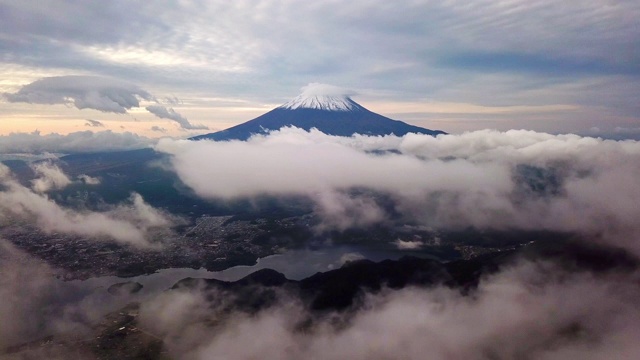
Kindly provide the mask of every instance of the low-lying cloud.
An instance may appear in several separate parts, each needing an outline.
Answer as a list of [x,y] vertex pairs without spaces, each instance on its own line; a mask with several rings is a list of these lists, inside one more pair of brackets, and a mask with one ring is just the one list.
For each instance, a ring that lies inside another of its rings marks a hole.
[[[295,298],[280,296],[280,304],[256,314],[236,313],[215,315],[233,300],[228,295],[204,290],[170,291],[142,305],[139,326],[162,336],[170,353],[185,359],[201,359],[222,358],[245,359],[263,358],[272,359],[425,359],[425,354],[434,359],[576,359],[635,358],[640,355],[640,347],[636,339],[640,331],[640,308],[636,300],[640,290],[633,280],[637,274],[613,274],[569,273],[550,263],[521,262],[481,281],[479,288],[464,296],[456,289],[439,286],[430,289],[410,288],[371,295],[352,313],[312,314]],[[216,319],[214,327],[207,319]]]
[[[30,181],[34,192],[43,193],[53,190],[60,190],[74,183],[53,161],[41,161],[39,162],[31,163],[30,166],[33,171],[36,178]],[[97,185],[101,183],[100,179],[85,174],[77,175],[77,181],[87,185]]]
[[[338,196],[362,188],[387,195],[393,199],[393,211],[401,216],[404,221],[440,228],[467,227],[509,229],[540,229],[577,232],[599,237],[614,237],[631,247],[640,250],[635,238],[640,232],[637,220],[640,216],[640,190],[635,183],[640,174],[640,143],[633,141],[613,141],[569,135],[553,135],[528,131],[482,131],[453,135],[432,136],[411,134],[402,137],[356,135],[350,138],[330,136],[315,130],[308,132],[294,128],[285,128],[265,136],[255,136],[245,142],[181,141],[166,139],[159,141],[156,149],[171,155],[173,167],[184,183],[201,196],[209,198],[225,198],[296,194],[316,199],[318,212],[337,228],[344,229],[351,218],[357,223],[372,223],[385,220],[388,209],[364,195],[355,196]],[[336,223],[335,218],[345,219]]]
[[[593,273],[586,271],[571,272],[550,262],[520,261],[482,279],[477,288],[464,295],[457,289],[439,285],[429,288],[382,289],[379,293],[369,293],[354,307],[341,312],[314,313],[296,295],[279,290],[273,294],[278,301],[257,313],[247,312],[233,304],[241,298],[222,290],[199,288],[183,288],[136,299],[141,302],[135,328],[163,340],[163,352],[180,359],[304,359],[425,359],[425,354],[434,359],[512,359],[525,358],[534,360],[611,359],[633,359],[639,357],[640,309],[637,299],[640,294],[636,271]],[[63,334],[65,339],[84,339],[92,335],[90,328],[112,304],[101,300],[79,284],[63,284],[51,276],[54,270],[30,257],[6,242],[0,242],[0,272],[0,293],[5,300],[0,305],[0,350],[51,334]],[[60,358],[68,358],[76,351],[70,344],[61,348]]]
[[0,214],[21,218],[33,222],[42,230],[46,232],[62,232],[97,239],[104,238],[124,244],[146,248],[157,247],[159,243],[151,241],[149,234],[154,228],[168,228],[174,225],[172,216],[152,207],[145,202],[139,194],[133,193],[127,203],[116,206],[104,212],[78,211],[62,207],[44,193],[52,189],[59,189],[70,184],[71,180],[55,165],[48,165],[38,164],[34,168],[40,176],[32,183],[33,190],[22,185],[13,179],[11,172],[6,166],[0,164],[0,184],[3,188],[0,192]]
[[72,183],[71,179],[56,165],[50,162],[41,162],[30,165],[36,176],[36,178],[31,181],[33,190],[38,193],[43,193],[52,190],[56,190],[64,188]]
[[112,297],[105,297],[106,291],[87,286],[81,282],[69,282],[61,280],[55,276],[61,274],[61,270],[53,267],[30,255],[6,240],[0,238],[0,296],[3,300],[0,305],[0,358],[14,358],[25,359],[42,358],[51,359],[88,358],[82,355],[87,352],[74,348],[71,354],[63,347],[45,349],[37,347],[27,355],[4,354],[8,347],[25,344],[30,341],[42,340],[47,335],[65,334],[76,340],[92,336],[92,327],[108,312],[117,310],[130,300],[125,296],[120,302]]
[[100,178],[92,177],[88,175],[84,174],[80,174],[82,175],[78,175],[78,180],[85,184],[90,185],[99,185],[101,182]]
[[75,322],[70,319],[64,305],[74,295],[60,291],[52,275],[53,269],[40,261],[30,257],[7,241],[0,239],[0,283],[0,295],[4,299],[0,307],[0,350],[4,350],[6,347],[37,339],[52,332],[61,331],[70,331],[81,332],[86,324],[82,323],[85,318],[77,317]]

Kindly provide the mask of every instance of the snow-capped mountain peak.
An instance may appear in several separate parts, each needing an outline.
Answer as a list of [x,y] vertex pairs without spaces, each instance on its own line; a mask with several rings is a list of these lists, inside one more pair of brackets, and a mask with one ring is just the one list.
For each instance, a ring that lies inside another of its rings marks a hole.
[[279,107],[285,109],[315,109],[333,111],[353,111],[361,109],[361,106],[354,102],[349,96],[355,93],[336,86],[317,83],[312,83],[302,88],[302,93],[295,98]]
[[302,88],[302,93],[291,101],[264,114],[246,122],[218,132],[192,137],[192,141],[208,139],[217,141],[246,140],[255,135],[262,134],[267,134],[272,131],[291,126],[308,131],[316,129],[328,135],[341,136],[350,136],[354,134],[381,135],[393,134],[397,136],[402,136],[408,133],[416,133],[434,135],[445,134],[441,131],[427,129],[391,119],[368,110],[351,99],[350,96],[356,93],[338,87],[324,84],[312,83]]

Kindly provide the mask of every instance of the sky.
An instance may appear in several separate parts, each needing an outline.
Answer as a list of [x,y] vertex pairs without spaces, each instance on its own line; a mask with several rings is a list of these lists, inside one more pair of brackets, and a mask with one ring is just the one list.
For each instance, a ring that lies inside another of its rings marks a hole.
[[[636,259],[640,252],[640,141],[615,141],[584,136],[640,140],[640,3],[636,1],[479,0],[413,1],[164,1],[0,0],[0,159],[53,159],[28,164],[35,178],[21,182],[10,167],[0,164],[0,227],[18,222],[48,234],[59,233],[145,250],[166,250],[188,220],[135,192],[117,204],[98,201],[95,207],[83,198],[95,186],[113,184],[112,174],[65,174],[58,155],[149,147],[167,156],[162,168],[175,174],[199,198],[210,201],[298,196],[308,198],[318,222],[311,230],[318,235],[377,226],[407,229],[540,230],[575,234],[576,240],[623,249]],[[470,297],[442,286],[366,295],[362,309],[337,332],[332,316],[307,333],[298,326],[313,315],[289,302],[250,317],[230,313],[216,332],[202,327],[203,309],[218,311],[203,300],[220,294],[167,292],[142,303],[139,323],[164,337],[170,351],[187,359],[232,358],[332,359],[423,358],[426,352],[440,358],[473,358],[484,355],[499,358],[570,359],[640,358],[639,271],[594,274],[557,269],[551,263],[522,261],[483,279]],[[53,333],[61,333],[102,319],[101,304],[79,291],[61,291],[52,268],[0,237],[0,350]],[[416,125],[452,133],[435,137],[420,134],[340,137],[289,127],[242,141],[186,141],[187,136],[217,131],[252,119],[294,98],[311,83],[330,84],[372,111]],[[389,239],[400,251],[427,247],[427,238]],[[58,191],[81,185],[87,192],[61,202]]]
[[455,133],[484,129],[525,129],[553,133],[573,133],[620,138],[640,136],[640,31],[640,4],[636,1],[481,1],[309,1],[121,1],[113,2],[0,0],[0,135],[39,130],[41,134],[97,131],[130,132],[148,137],[182,137],[216,131],[247,121],[295,97],[305,85],[315,82],[335,85],[353,91],[355,100],[372,111],[419,126]]

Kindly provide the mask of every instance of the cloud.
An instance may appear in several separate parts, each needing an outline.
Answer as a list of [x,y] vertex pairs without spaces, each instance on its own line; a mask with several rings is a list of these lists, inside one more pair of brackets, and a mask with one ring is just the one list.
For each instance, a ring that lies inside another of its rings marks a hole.
[[8,135],[0,135],[0,154],[31,154],[54,153],[69,153],[92,152],[107,151],[130,150],[144,148],[148,147],[156,142],[156,140],[144,137],[130,132],[118,133],[107,130],[98,132],[86,131],[75,132],[64,135],[55,133],[43,135],[38,132],[26,133],[12,133]]
[[[491,164],[479,166],[458,161],[436,161],[428,164],[414,156],[405,156],[393,153],[374,155],[344,144],[349,138],[328,136],[316,130],[309,133],[292,127],[265,137],[255,137],[246,142],[238,141],[220,142],[159,140],[157,150],[171,154],[175,168],[185,183],[204,196],[228,198],[266,194],[306,194],[326,189],[347,189],[355,186],[370,187],[377,190],[420,189],[426,187],[443,190],[482,189],[496,187],[508,190],[511,185],[509,181],[495,181],[510,175],[507,170]],[[474,178],[475,182],[471,184],[463,178],[446,176],[451,172]]]
[[[481,107],[498,106],[513,110],[513,106],[548,107],[563,105],[570,107],[556,112],[521,111],[508,117],[500,114],[466,114],[446,115],[398,109],[386,114],[419,124],[431,120],[449,132],[487,127],[536,129],[555,132],[580,131],[600,123],[637,128],[639,55],[628,50],[637,48],[640,34],[633,20],[639,16],[640,10],[632,0],[619,1],[613,6],[606,1],[574,2],[568,5],[546,0],[532,4],[521,0],[505,3],[482,0],[471,6],[459,0],[448,2],[407,2],[391,6],[382,1],[355,2],[343,6],[337,11],[334,3],[322,3],[312,7],[301,7],[293,3],[268,0],[258,13],[241,4],[231,6],[217,0],[198,7],[188,3],[173,3],[170,9],[139,5],[135,14],[112,4],[92,6],[61,2],[41,7],[19,3],[4,5],[0,20],[4,25],[0,43],[13,85],[51,74],[86,73],[106,75],[145,85],[145,90],[168,89],[178,94],[189,94],[190,98],[183,108],[193,106],[189,111],[241,121],[244,115],[238,115],[236,99],[245,99],[258,106],[284,103],[301,84],[317,81],[354,86],[370,96],[364,104],[375,110],[382,100],[398,103],[453,102]],[[233,105],[223,114],[211,106],[211,96]],[[73,22],[69,13],[79,14],[86,22]]]
[[[386,290],[366,296],[362,305],[341,313],[313,314],[300,301],[279,292],[276,305],[256,313],[246,314],[241,311],[224,311],[234,306],[227,294],[205,289],[173,290],[142,304],[139,325],[163,336],[168,352],[186,359],[205,359],[225,357],[237,359],[269,358],[286,359],[312,358],[321,360],[340,359],[423,359],[426,353],[435,359],[481,359],[490,358],[511,359],[524,357],[537,360],[574,359],[635,358],[640,352],[636,338],[640,330],[640,308],[636,300],[640,290],[633,280],[638,273],[593,274],[584,272],[571,273],[548,262],[521,262],[504,268],[496,274],[482,278],[477,289],[464,296],[459,290],[441,286],[430,288],[406,288],[402,290]],[[208,327],[206,319],[215,319],[215,327]]]
[[92,127],[104,127],[104,124],[101,122],[96,120],[86,119],[85,122],[86,120],[85,126]]
[[[135,299],[141,304],[135,327],[160,339],[169,356],[185,359],[231,358],[236,359],[272,358],[285,360],[308,358],[322,360],[345,359],[423,359],[427,352],[433,359],[484,359],[489,358],[512,359],[524,357],[534,360],[636,358],[640,353],[637,337],[640,332],[640,306],[637,301],[640,291],[637,282],[637,270],[596,273],[581,271],[572,272],[549,261],[518,261],[504,266],[496,273],[482,277],[478,286],[464,293],[455,288],[439,285],[426,288],[409,287],[399,290],[383,289],[375,293],[365,292],[360,304],[341,312],[314,313],[295,293],[271,289],[272,305],[259,311],[243,311],[237,305],[246,300],[247,294],[207,288],[174,289]],[[59,339],[92,338],[92,327],[108,309],[118,309],[113,298],[109,302],[95,288],[78,283],[58,281],[52,275],[56,271],[6,242],[0,240],[0,272],[0,295],[5,299],[0,305],[0,350],[53,334]],[[345,254],[344,262],[360,258],[360,254]],[[67,345],[59,351],[75,352],[73,345]]]
[[323,222],[316,230],[322,231],[328,229],[336,229],[342,231],[354,227],[365,227],[376,224],[380,224],[385,222],[386,214],[373,199],[365,196],[355,196],[333,191],[325,191],[311,195],[316,204],[315,212],[322,217]]
[[[227,199],[263,195],[305,195],[316,202],[316,211],[325,221],[324,225],[339,229],[391,221],[391,211],[400,217],[399,221],[446,229],[465,227],[509,229],[568,231],[615,240],[620,244],[640,251],[640,245],[634,239],[640,232],[636,219],[640,216],[640,192],[634,181],[640,174],[640,143],[633,141],[615,141],[568,135],[554,135],[529,131],[482,131],[434,137],[416,134],[376,137],[356,135],[350,138],[329,136],[314,130],[308,132],[293,128],[285,128],[265,136],[255,136],[246,142],[234,141],[225,142],[161,140],[155,149],[170,154],[173,167],[182,181],[202,197]],[[381,194],[388,196],[392,205],[376,198]]]
[[[62,292],[52,275],[54,271],[48,266],[24,253],[7,241],[0,239],[0,270],[3,275],[0,279],[0,295],[5,299],[0,306],[0,316],[3,320],[0,324],[0,352],[12,345],[16,345],[42,337],[54,331],[74,330],[79,333],[86,329],[85,318],[79,315],[74,322],[64,303],[75,297],[70,293]],[[76,294],[80,296],[81,290]]]
[[139,107],[139,99],[151,100],[152,96],[147,92],[132,84],[119,80],[108,78],[92,76],[62,76],[42,78],[24,86],[15,93],[3,93],[4,97],[10,102],[22,102],[36,104],[71,104],[79,109],[95,109],[103,112],[124,113],[133,107]]
[[41,162],[30,165],[37,177],[37,178],[31,181],[33,190],[38,193],[43,193],[52,190],[58,190],[64,188],[72,183],[72,182],[62,171],[58,166],[51,162]]
[[397,239],[394,243],[400,250],[414,250],[422,248],[424,245],[424,243],[420,241],[406,241],[401,239]]
[[[91,334],[96,330],[92,326],[101,321],[104,315],[121,308],[133,299],[124,295],[120,300],[108,295],[105,289],[98,289],[79,281],[63,281],[60,277],[64,272],[47,264],[4,239],[0,239],[0,271],[3,275],[0,279],[0,295],[4,300],[0,305],[0,316],[3,320],[0,324],[0,353],[2,358],[16,356],[16,353],[4,353],[11,346],[19,346],[31,341],[39,342],[46,336],[63,334],[75,340],[91,338]],[[85,351],[64,345],[56,349],[28,346],[29,350],[19,352],[16,358],[24,359],[38,358],[57,359],[66,359],[76,357],[84,358]]]
[[[40,194],[48,192],[52,190],[60,190],[72,184],[74,182],[52,161],[33,162],[29,165],[35,174],[36,178],[31,181],[33,191]],[[83,174],[77,176],[77,180],[87,185],[96,185],[100,184],[100,179]]]
[[332,85],[319,83],[309,83],[309,84],[301,88],[302,92],[301,95],[305,97],[313,97],[317,96],[324,97],[343,97],[357,95],[354,91],[350,90],[340,87]]
[[189,130],[201,130],[208,129],[208,127],[201,125],[194,125],[189,122],[185,117],[176,112],[175,112],[173,108],[167,108],[161,105],[151,105],[146,107],[147,110],[152,113],[158,117],[172,120],[179,124],[181,128]]
[[[10,171],[5,165],[0,165],[1,183],[4,188],[0,192],[0,213],[7,215],[16,216],[33,221],[41,229],[46,232],[61,232],[83,236],[96,239],[105,238],[121,243],[144,248],[158,247],[158,243],[152,243],[149,239],[148,234],[151,230],[159,228],[168,228],[174,225],[174,219],[169,215],[148,205],[139,194],[132,194],[128,202],[114,207],[104,212],[78,211],[62,207],[44,194],[37,193],[23,186],[13,179]],[[34,169],[42,176],[33,183],[36,191],[43,192],[53,188],[69,184],[70,180],[55,165],[37,165]]]
[[605,130],[598,127],[593,127],[584,133],[586,136],[601,137],[599,138],[618,140],[640,140],[640,127],[623,127],[617,126],[610,130]]
[[184,104],[182,100],[175,96],[166,96],[164,99],[165,103],[172,105],[180,105]]
[[[25,85],[15,93],[2,93],[3,97],[10,102],[21,102],[33,104],[59,104],[72,105],[79,109],[92,109],[104,112],[110,112],[124,114],[130,109],[140,107],[140,100],[157,101],[151,94],[137,86],[120,80],[95,76],[86,76],[70,75],[68,76],[46,77]],[[193,125],[183,116],[171,108],[157,104],[146,106],[147,110],[158,117],[171,120],[179,124],[181,128],[191,130],[209,129],[202,125]],[[96,120],[86,119],[86,126],[95,127],[105,127],[102,123]]]
[[149,129],[156,132],[165,133],[168,131],[164,128],[157,126],[153,126]]
[[338,262],[341,267],[349,262],[366,259],[365,258],[365,256],[359,253],[353,252],[349,253],[346,253],[341,256]]
[[102,181],[98,178],[89,176],[89,175],[82,174],[77,176],[78,179],[85,184],[90,185],[99,185],[101,182]]

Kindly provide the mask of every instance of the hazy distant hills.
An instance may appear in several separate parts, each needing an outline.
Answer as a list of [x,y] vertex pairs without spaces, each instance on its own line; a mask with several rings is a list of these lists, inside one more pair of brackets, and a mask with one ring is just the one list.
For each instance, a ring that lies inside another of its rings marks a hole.
[[371,135],[393,135],[402,136],[408,133],[417,133],[431,135],[446,134],[442,131],[426,129],[421,127],[411,125],[401,121],[391,119],[368,110],[347,96],[305,94],[303,93],[289,102],[254,119],[236,126],[218,132],[192,137],[191,140],[200,140],[207,139],[219,141],[230,140],[245,140],[254,134],[263,134],[288,126],[294,126],[308,131],[315,128],[326,134],[338,136],[350,136],[354,134]]

